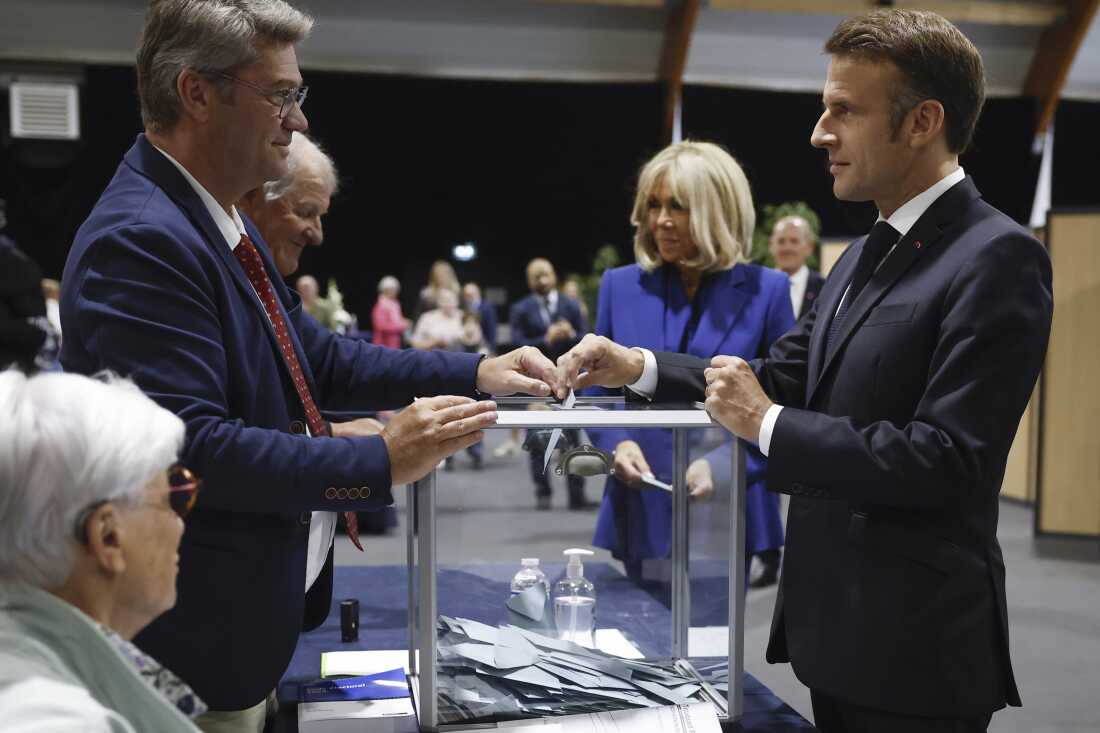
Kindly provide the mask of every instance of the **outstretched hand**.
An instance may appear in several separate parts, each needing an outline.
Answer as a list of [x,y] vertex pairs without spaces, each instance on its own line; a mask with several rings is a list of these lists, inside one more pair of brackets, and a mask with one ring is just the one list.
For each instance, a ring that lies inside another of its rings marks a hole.
[[411,483],[424,477],[444,459],[480,441],[483,436],[482,429],[495,423],[497,418],[496,403],[489,401],[476,402],[470,398],[457,396],[440,396],[419,399],[395,416],[381,432],[390,459],[391,483],[395,485]]
[[477,376],[477,389],[483,393],[495,395],[508,395],[520,393],[536,396],[547,396],[558,392],[558,376],[554,364],[537,348],[530,346],[524,346],[502,355],[482,360],[478,367]]
[[557,361],[557,381],[560,386],[557,395],[563,399],[570,389],[578,390],[593,385],[614,388],[634,383],[641,377],[644,366],[644,357],[641,351],[624,347],[602,336],[587,334],[579,343]]

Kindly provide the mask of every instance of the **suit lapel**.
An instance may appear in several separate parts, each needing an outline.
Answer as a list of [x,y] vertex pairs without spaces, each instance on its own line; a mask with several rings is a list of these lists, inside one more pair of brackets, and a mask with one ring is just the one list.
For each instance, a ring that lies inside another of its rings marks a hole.
[[654,272],[647,272],[640,270],[640,275],[636,283],[637,293],[629,293],[616,299],[619,307],[627,309],[622,318],[616,318],[615,322],[621,324],[629,324],[629,331],[615,333],[615,340],[627,346],[647,348],[654,350],[665,350],[666,316],[664,267]]
[[[824,375],[871,310],[912,266],[916,261],[940,242],[946,232],[969,203],[980,195],[970,178],[966,178],[939,197],[924,213],[890,253],[849,308],[843,324],[825,353],[823,362],[808,398],[812,398]],[[815,329],[817,351],[824,350],[828,324],[821,324],[825,327]],[[852,263],[843,282],[849,281],[859,255],[853,252]],[[834,313],[839,300],[837,296],[830,314]],[[859,247],[861,252],[866,237]]]
[[730,270],[714,274],[711,281],[700,295],[704,298],[699,304],[701,315],[696,331],[688,347],[688,352],[702,358],[707,358],[720,352],[720,345],[726,338],[736,322],[749,297],[746,287],[745,269],[737,264]]
[[858,259],[857,250],[861,248],[863,240],[858,243],[849,246],[835,265],[826,284],[822,289],[817,306],[818,312],[812,333],[808,359],[808,369],[809,383],[812,387],[807,394],[807,404],[822,374],[827,336],[832,320],[838,308],[847,284],[851,279]]
[[[161,188],[180,206],[197,229],[202,232],[211,248],[220,258],[247,302],[257,309],[275,350],[281,354],[277,336],[260,300],[242,267],[196,192],[175,166],[150,143],[142,133],[126,157],[127,162]],[[273,267],[270,258],[265,256],[258,237],[253,237],[266,268]],[[269,276],[276,270],[268,269]]]

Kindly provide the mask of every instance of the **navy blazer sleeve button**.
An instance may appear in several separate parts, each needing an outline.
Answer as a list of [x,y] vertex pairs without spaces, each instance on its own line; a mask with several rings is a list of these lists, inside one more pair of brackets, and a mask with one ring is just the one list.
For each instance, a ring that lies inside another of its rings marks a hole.
[[336,498],[340,500],[344,500],[348,499],[348,489],[343,487],[336,490]]
[[289,429],[291,433],[297,435],[305,434],[306,430],[306,427],[304,422],[300,420],[295,420],[290,423]]
[[348,491],[348,498],[353,500],[360,499],[360,490],[355,487],[351,487]]
[[331,500],[337,498],[337,490],[333,487],[328,487],[324,493],[324,497]]

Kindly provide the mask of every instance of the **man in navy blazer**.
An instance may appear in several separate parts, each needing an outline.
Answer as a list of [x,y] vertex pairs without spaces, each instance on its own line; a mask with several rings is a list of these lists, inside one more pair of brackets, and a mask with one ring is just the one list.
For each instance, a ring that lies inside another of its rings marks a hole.
[[[528,263],[526,273],[530,294],[513,304],[509,316],[511,338],[514,344],[536,347],[550,359],[555,359],[575,345],[588,328],[577,302],[561,293],[557,288],[556,273],[552,264],[544,258],[535,258]],[[543,468],[544,443],[538,439],[541,434],[529,432],[525,446],[529,452],[529,466],[536,493],[536,507],[540,510],[549,510],[551,505],[551,489]],[[569,475],[567,481],[570,509],[584,509],[592,506],[584,495],[584,477]],[[562,435],[561,447],[565,449],[578,445],[580,440],[578,430],[565,430]]]
[[[1027,231],[985,202],[957,162],[969,142],[985,95],[981,57],[959,30],[934,13],[884,9],[841,22],[825,46],[831,58],[823,96],[824,108],[810,142],[827,152],[837,199],[875,201],[881,217],[869,236],[854,243],[834,267],[813,309],[758,362],[720,355],[708,365],[681,355],[646,355],[591,338],[558,362],[566,383],[630,384],[657,399],[706,398],[707,409],[718,421],[768,454],[768,488],[791,495],[786,553],[767,656],[770,662],[788,661],[811,692],[816,726],[823,731],[985,731],[994,710],[1020,703],[1009,656],[1004,564],[996,536],[999,491],[1010,446],[1044,358],[1053,311],[1049,256]],[[580,367],[591,369],[581,380],[569,379]]]
[[[66,369],[89,374],[107,369],[132,377],[156,401],[179,415],[188,426],[184,459],[206,482],[179,549],[178,604],[136,637],[137,644],[189,683],[214,711],[198,724],[261,731],[272,691],[291,657],[302,622],[304,593],[330,558],[335,512],[377,509],[392,503],[392,486],[418,480],[444,458],[480,440],[481,429],[495,420],[495,404],[471,400],[477,394],[524,392],[548,395],[552,364],[533,348],[492,359],[466,354],[391,350],[332,335],[302,311],[300,298],[284,285],[261,234],[232,206],[246,191],[287,174],[287,145],[308,125],[300,107],[306,96],[294,51],[313,21],[280,0],[191,2],[164,0],[148,10],[137,64],[144,128],[77,235],[65,269],[61,312],[67,333],[61,358]],[[416,400],[375,437],[332,437],[317,409],[395,409]]]

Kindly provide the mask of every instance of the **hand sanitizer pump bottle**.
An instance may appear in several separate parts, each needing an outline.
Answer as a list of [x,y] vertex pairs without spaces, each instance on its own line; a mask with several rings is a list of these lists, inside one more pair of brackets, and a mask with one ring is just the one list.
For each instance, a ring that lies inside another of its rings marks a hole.
[[594,648],[595,607],[596,599],[594,585],[583,576],[582,557],[594,555],[592,551],[586,549],[572,548],[564,551],[564,555],[568,558],[566,576],[555,584],[553,595],[555,622],[560,639],[574,642],[589,648]]

